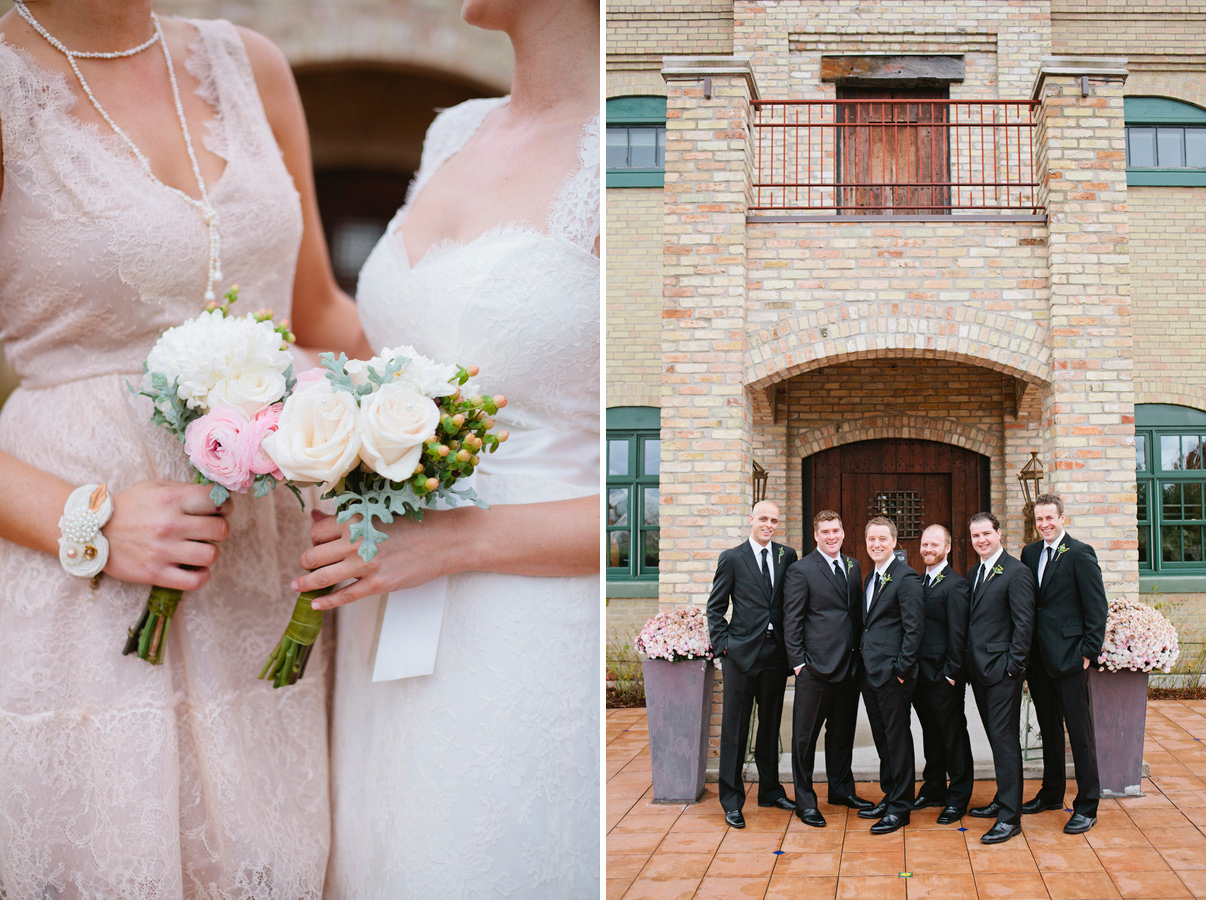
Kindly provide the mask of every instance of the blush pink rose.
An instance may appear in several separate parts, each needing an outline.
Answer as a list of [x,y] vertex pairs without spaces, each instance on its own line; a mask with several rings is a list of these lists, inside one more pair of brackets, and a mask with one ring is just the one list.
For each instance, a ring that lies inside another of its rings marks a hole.
[[298,384],[303,384],[317,381],[324,379],[328,371],[325,367],[320,366],[313,367],[298,374],[296,378]]
[[190,423],[185,429],[185,451],[194,467],[206,477],[232,491],[244,492],[251,485],[254,475],[248,466],[247,455],[241,447],[240,434],[250,421],[240,408],[222,405]]
[[285,477],[276,464],[264,450],[262,444],[265,438],[277,430],[283,403],[279,402],[268,406],[258,412],[240,433],[240,452],[246,456],[246,464],[252,474],[268,474],[279,480],[283,481]]

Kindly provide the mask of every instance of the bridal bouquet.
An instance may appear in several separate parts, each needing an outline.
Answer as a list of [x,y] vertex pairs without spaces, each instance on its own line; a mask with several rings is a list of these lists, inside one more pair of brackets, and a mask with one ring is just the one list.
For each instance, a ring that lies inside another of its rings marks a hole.
[[[153,421],[177,437],[183,444],[198,483],[212,485],[210,496],[216,505],[224,502],[232,493],[252,491],[257,498],[269,493],[284,476],[262,450],[262,441],[276,430],[283,400],[293,384],[292,359],[287,347],[294,339],[286,322],[272,323],[272,311],[264,310],[239,318],[228,313],[238,297],[238,285],[226,293],[223,305],[211,301],[204,313],[164,332],[144,363],[144,377],[140,390],[130,389],[154,401]],[[123,654],[134,653],[153,664],[161,664],[171,621],[183,592],[153,585],[141,618],[129,631]]]
[[[351,521],[351,542],[360,541],[358,555],[368,563],[388,536],[373,524],[391,523],[399,514],[418,522],[427,507],[464,500],[486,507],[471,489],[453,487],[479,464],[481,453],[495,451],[508,433],[491,433],[494,413],[506,404],[505,396],[484,396],[466,384],[478,369],[435,363],[407,347],[398,347],[365,362],[321,354],[322,366],[302,374],[279,414],[276,430],[263,441],[263,450],[290,482],[320,485],[324,498],[334,499],[339,523]],[[300,679],[323,621],[323,612],[312,608],[314,598],[332,591],[328,588],[299,595],[290,624],[259,675],[278,688]]]

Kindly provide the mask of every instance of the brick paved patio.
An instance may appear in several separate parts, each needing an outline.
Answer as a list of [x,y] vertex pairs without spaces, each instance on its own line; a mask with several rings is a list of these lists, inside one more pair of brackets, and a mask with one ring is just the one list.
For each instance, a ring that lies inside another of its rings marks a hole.
[[[811,829],[785,811],[758,808],[753,785],[744,812],[747,828],[736,831],[725,826],[713,783],[697,805],[653,805],[645,709],[620,709],[607,711],[607,899],[764,898],[768,899],[855,898],[1206,898],[1206,701],[1153,701],[1148,704],[1145,751],[1152,778],[1143,780],[1144,798],[1102,801],[1097,825],[1087,834],[1069,837],[1061,830],[1070,814],[1054,810],[1023,818],[1023,834],[1001,845],[985,846],[979,840],[992,822],[965,817],[961,825],[937,826],[938,808],[915,813],[906,829],[882,837],[868,833],[869,822],[847,809],[821,804],[828,828]],[[971,803],[976,806],[990,802],[994,789],[991,781],[979,780]],[[878,786],[860,783],[858,794],[878,802]],[[1024,798],[1033,796],[1038,784],[1027,780]],[[1070,779],[1068,805],[1076,788]]]

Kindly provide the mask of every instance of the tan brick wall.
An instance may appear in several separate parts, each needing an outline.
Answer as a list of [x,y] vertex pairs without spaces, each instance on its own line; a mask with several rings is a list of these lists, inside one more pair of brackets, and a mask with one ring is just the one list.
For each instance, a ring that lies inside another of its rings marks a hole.
[[1169,57],[1180,57],[1189,65],[1206,63],[1206,8],[1194,0],[1056,0],[1051,0],[1052,42],[1055,53],[1126,56],[1133,67],[1166,64]]
[[660,405],[662,294],[662,267],[663,189],[659,188],[616,188],[607,190],[606,285],[607,332],[606,337],[606,403],[608,407]]
[[730,0],[646,0],[639,2],[607,3],[606,51],[609,67],[618,64],[622,69],[638,65],[660,68],[661,58],[666,55],[719,55],[733,53],[733,5]]

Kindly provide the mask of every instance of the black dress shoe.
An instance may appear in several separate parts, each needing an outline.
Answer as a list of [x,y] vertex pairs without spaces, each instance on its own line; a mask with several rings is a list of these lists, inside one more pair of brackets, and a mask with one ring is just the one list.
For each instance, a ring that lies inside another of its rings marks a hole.
[[725,812],[725,820],[728,825],[737,829],[741,829],[746,826],[743,816],[740,810],[730,810]]
[[969,809],[968,814],[973,817],[982,818],[996,818],[1000,811],[1000,803],[995,800],[986,806]]
[[1043,811],[1052,810],[1058,810],[1063,808],[1063,801],[1051,802],[1045,800],[1039,795],[1023,804],[1021,810],[1023,814],[1035,814]]
[[913,810],[917,810],[935,807],[939,808],[944,807],[944,802],[936,797],[922,795],[917,797],[912,806]]
[[964,809],[954,806],[946,806],[937,818],[937,824],[947,825],[957,823],[962,817],[966,813]]
[[981,842],[985,844],[992,844],[1001,843],[1022,832],[1020,824],[1016,825],[1010,824],[1003,822],[998,822],[986,833],[981,837]]
[[855,795],[849,796],[830,796],[828,799],[828,804],[845,806],[853,809],[860,810],[874,807],[874,803]]
[[792,811],[796,810],[795,803],[785,797],[780,798],[767,802],[758,802],[758,807],[767,808],[775,808]]
[[1085,833],[1094,826],[1097,820],[1096,818],[1074,813],[1064,828],[1064,832],[1068,834],[1078,834]]
[[797,815],[803,823],[810,826],[820,828],[826,826],[826,822],[823,816],[819,810],[815,808],[807,808],[809,809],[798,810]]
[[873,819],[878,819],[884,817],[887,812],[886,802],[881,802],[869,808],[859,810],[857,813],[860,818]]
[[907,816],[903,816],[890,814],[883,817],[870,827],[870,832],[874,834],[884,834],[894,832],[909,823]]

